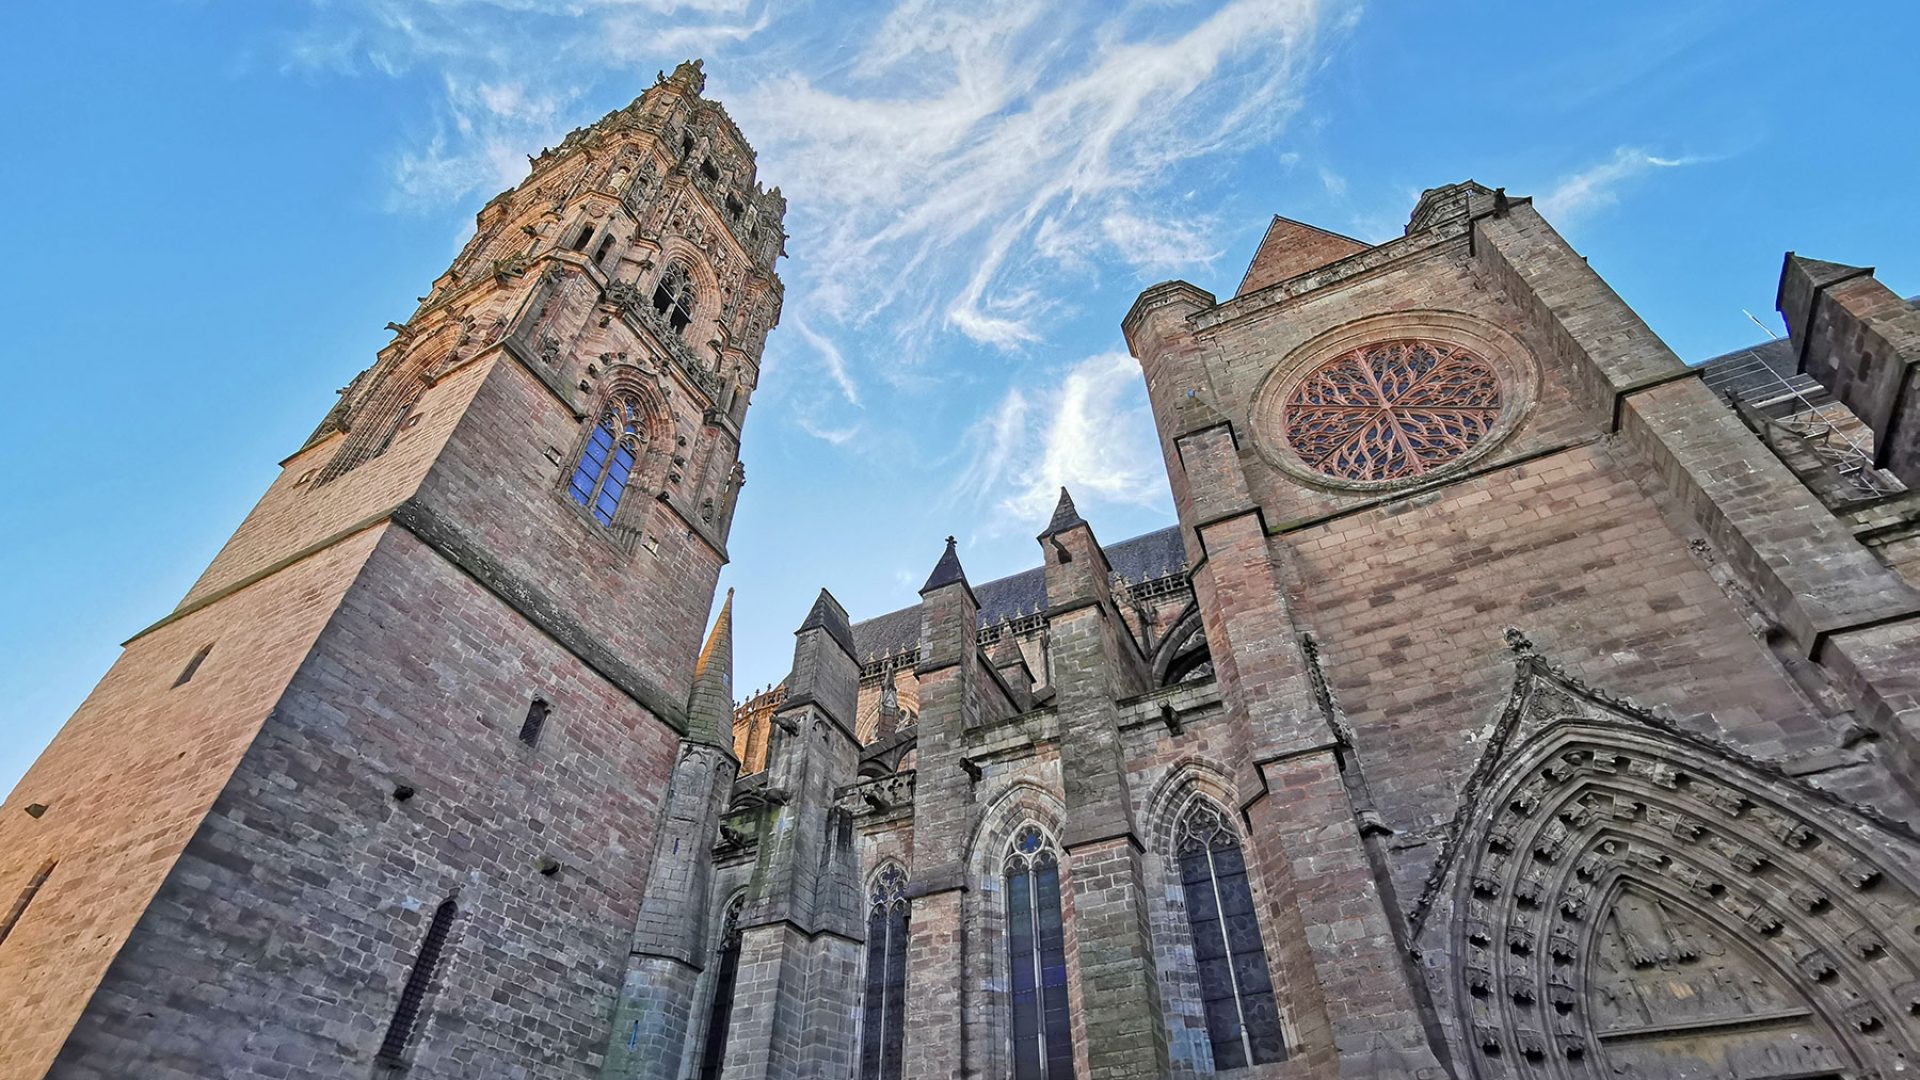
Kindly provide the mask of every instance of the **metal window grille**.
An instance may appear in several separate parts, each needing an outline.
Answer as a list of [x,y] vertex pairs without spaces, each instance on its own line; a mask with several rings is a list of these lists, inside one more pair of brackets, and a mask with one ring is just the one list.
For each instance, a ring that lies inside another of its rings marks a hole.
[[450,898],[438,907],[405,984],[393,1018],[377,1054],[377,1061],[390,1066],[402,1065],[418,1024],[422,1007],[431,988],[440,963],[440,957],[457,911],[457,904]]
[[536,697],[531,703],[518,737],[520,741],[530,747],[537,745],[550,711],[550,706],[545,700]]

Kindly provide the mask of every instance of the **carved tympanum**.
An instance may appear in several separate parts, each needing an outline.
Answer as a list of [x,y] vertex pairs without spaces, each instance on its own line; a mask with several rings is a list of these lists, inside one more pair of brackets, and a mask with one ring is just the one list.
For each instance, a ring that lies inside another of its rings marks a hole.
[[1920,1005],[1912,1000],[1920,975],[1919,900],[1909,872],[1920,846],[1905,828],[1850,807],[1772,767],[1586,687],[1534,657],[1524,657],[1514,697],[1473,779],[1447,855],[1413,915],[1415,934],[1457,956],[1451,987],[1461,1047],[1475,1077],[1856,1078],[1897,1076],[1920,1061]]

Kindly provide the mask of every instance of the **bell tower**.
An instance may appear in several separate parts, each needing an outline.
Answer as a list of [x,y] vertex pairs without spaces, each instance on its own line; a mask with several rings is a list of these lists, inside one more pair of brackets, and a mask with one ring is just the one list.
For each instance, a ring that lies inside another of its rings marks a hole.
[[528,178],[481,209],[474,237],[335,405],[174,612],[140,632],[0,810],[0,981],[29,991],[0,1002],[0,1075],[266,1076],[471,1075],[480,1067],[546,1076],[596,1075],[650,872],[669,779],[689,730],[697,660],[744,473],[737,452],[766,337],[780,314],[783,197],[756,182],[754,151],[705,87],[698,61],[683,64],[637,99],[533,158]]

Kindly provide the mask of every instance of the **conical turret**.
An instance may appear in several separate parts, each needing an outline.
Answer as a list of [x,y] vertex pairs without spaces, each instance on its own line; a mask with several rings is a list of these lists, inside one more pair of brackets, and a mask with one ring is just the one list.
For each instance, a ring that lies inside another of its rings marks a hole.
[[731,681],[732,673],[732,627],[731,608],[734,592],[730,589],[696,664],[694,683],[689,697],[687,739],[720,744],[724,735],[730,731],[732,719]]

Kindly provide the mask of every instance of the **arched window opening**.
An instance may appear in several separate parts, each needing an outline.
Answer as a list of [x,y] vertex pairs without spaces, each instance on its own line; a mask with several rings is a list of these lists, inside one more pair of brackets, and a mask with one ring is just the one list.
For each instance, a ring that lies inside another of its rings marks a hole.
[[704,158],[701,164],[700,170],[703,176],[710,182],[718,181],[719,177],[719,172],[713,161],[709,158]]
[[12,907],[0,922],[0,943],[4,943],[57,866],[57,860],[47,860],[39,868],[16,899]]
[[910,905],[905,897],[906,875],[899,866],[890,864],[875,875],[870,890],[870,910],[867,931],[867,961],[861,1065],[862,1080],[900,1080],[902,1065],[907,936]]
[[519,741],[530,747],[536,746],[544,729],[544,725],[550,713],[550,706],[543,698],[533,698],[519,734]]
[[442,903],[436,911],[403,989],[392,1020],[377,1054],[379,1063],[395,1067],[402,1066],[420,1017],[420,1011],[431,988],[440,963],[441,954],[457,911],[455,900],[449,899]]
[[213,648],[213,644],[209,643],[204,645],[193,654],[172,685],[176,687],[183,685],[191,681],[208,658]]
[[627,398],[615,398],[609,402],[583,448],[569,483],[569,495],[578,503],[587,508],[601,524],[610,526],[647,438],[645,416],[638,402]]
[[1215,1070],[1223,1070],[1282,1060],[1286,1055],[1284,1035],[1239,841],[1222,813],[1210,803],[1197,800],[1181,821],[1176,851]]
[[1010,963],[1014,1080],[1072,1080],[1073,1059],[1060,893],[1059,864],[1051,839],[1036,825],[1029,823],[1019,828],[1004,860]]
[[581,228],[571,246],[571,250],[577,252],[584,251],[591,240],[595,230],[591,224],[585,224]]
[[613,235],[607,234],[603,238],[595,252],[593,259],[596,264],[604,264],[613,246],[615,239]]
[[694,294],[689,272],[684,264],[676,262],[667,267],[660,277],[652,298],[652,306],[656,312],[667,320],[672,330],[677,334],[682,334],[691,321],[694,308]]
[[724,1065],[741,945],[738,923],[744,897],[734,898],[726,910],[717,954],[716,975],[708,1026],[703,1048],[700,1076],[704,1080],[719,1080]]

